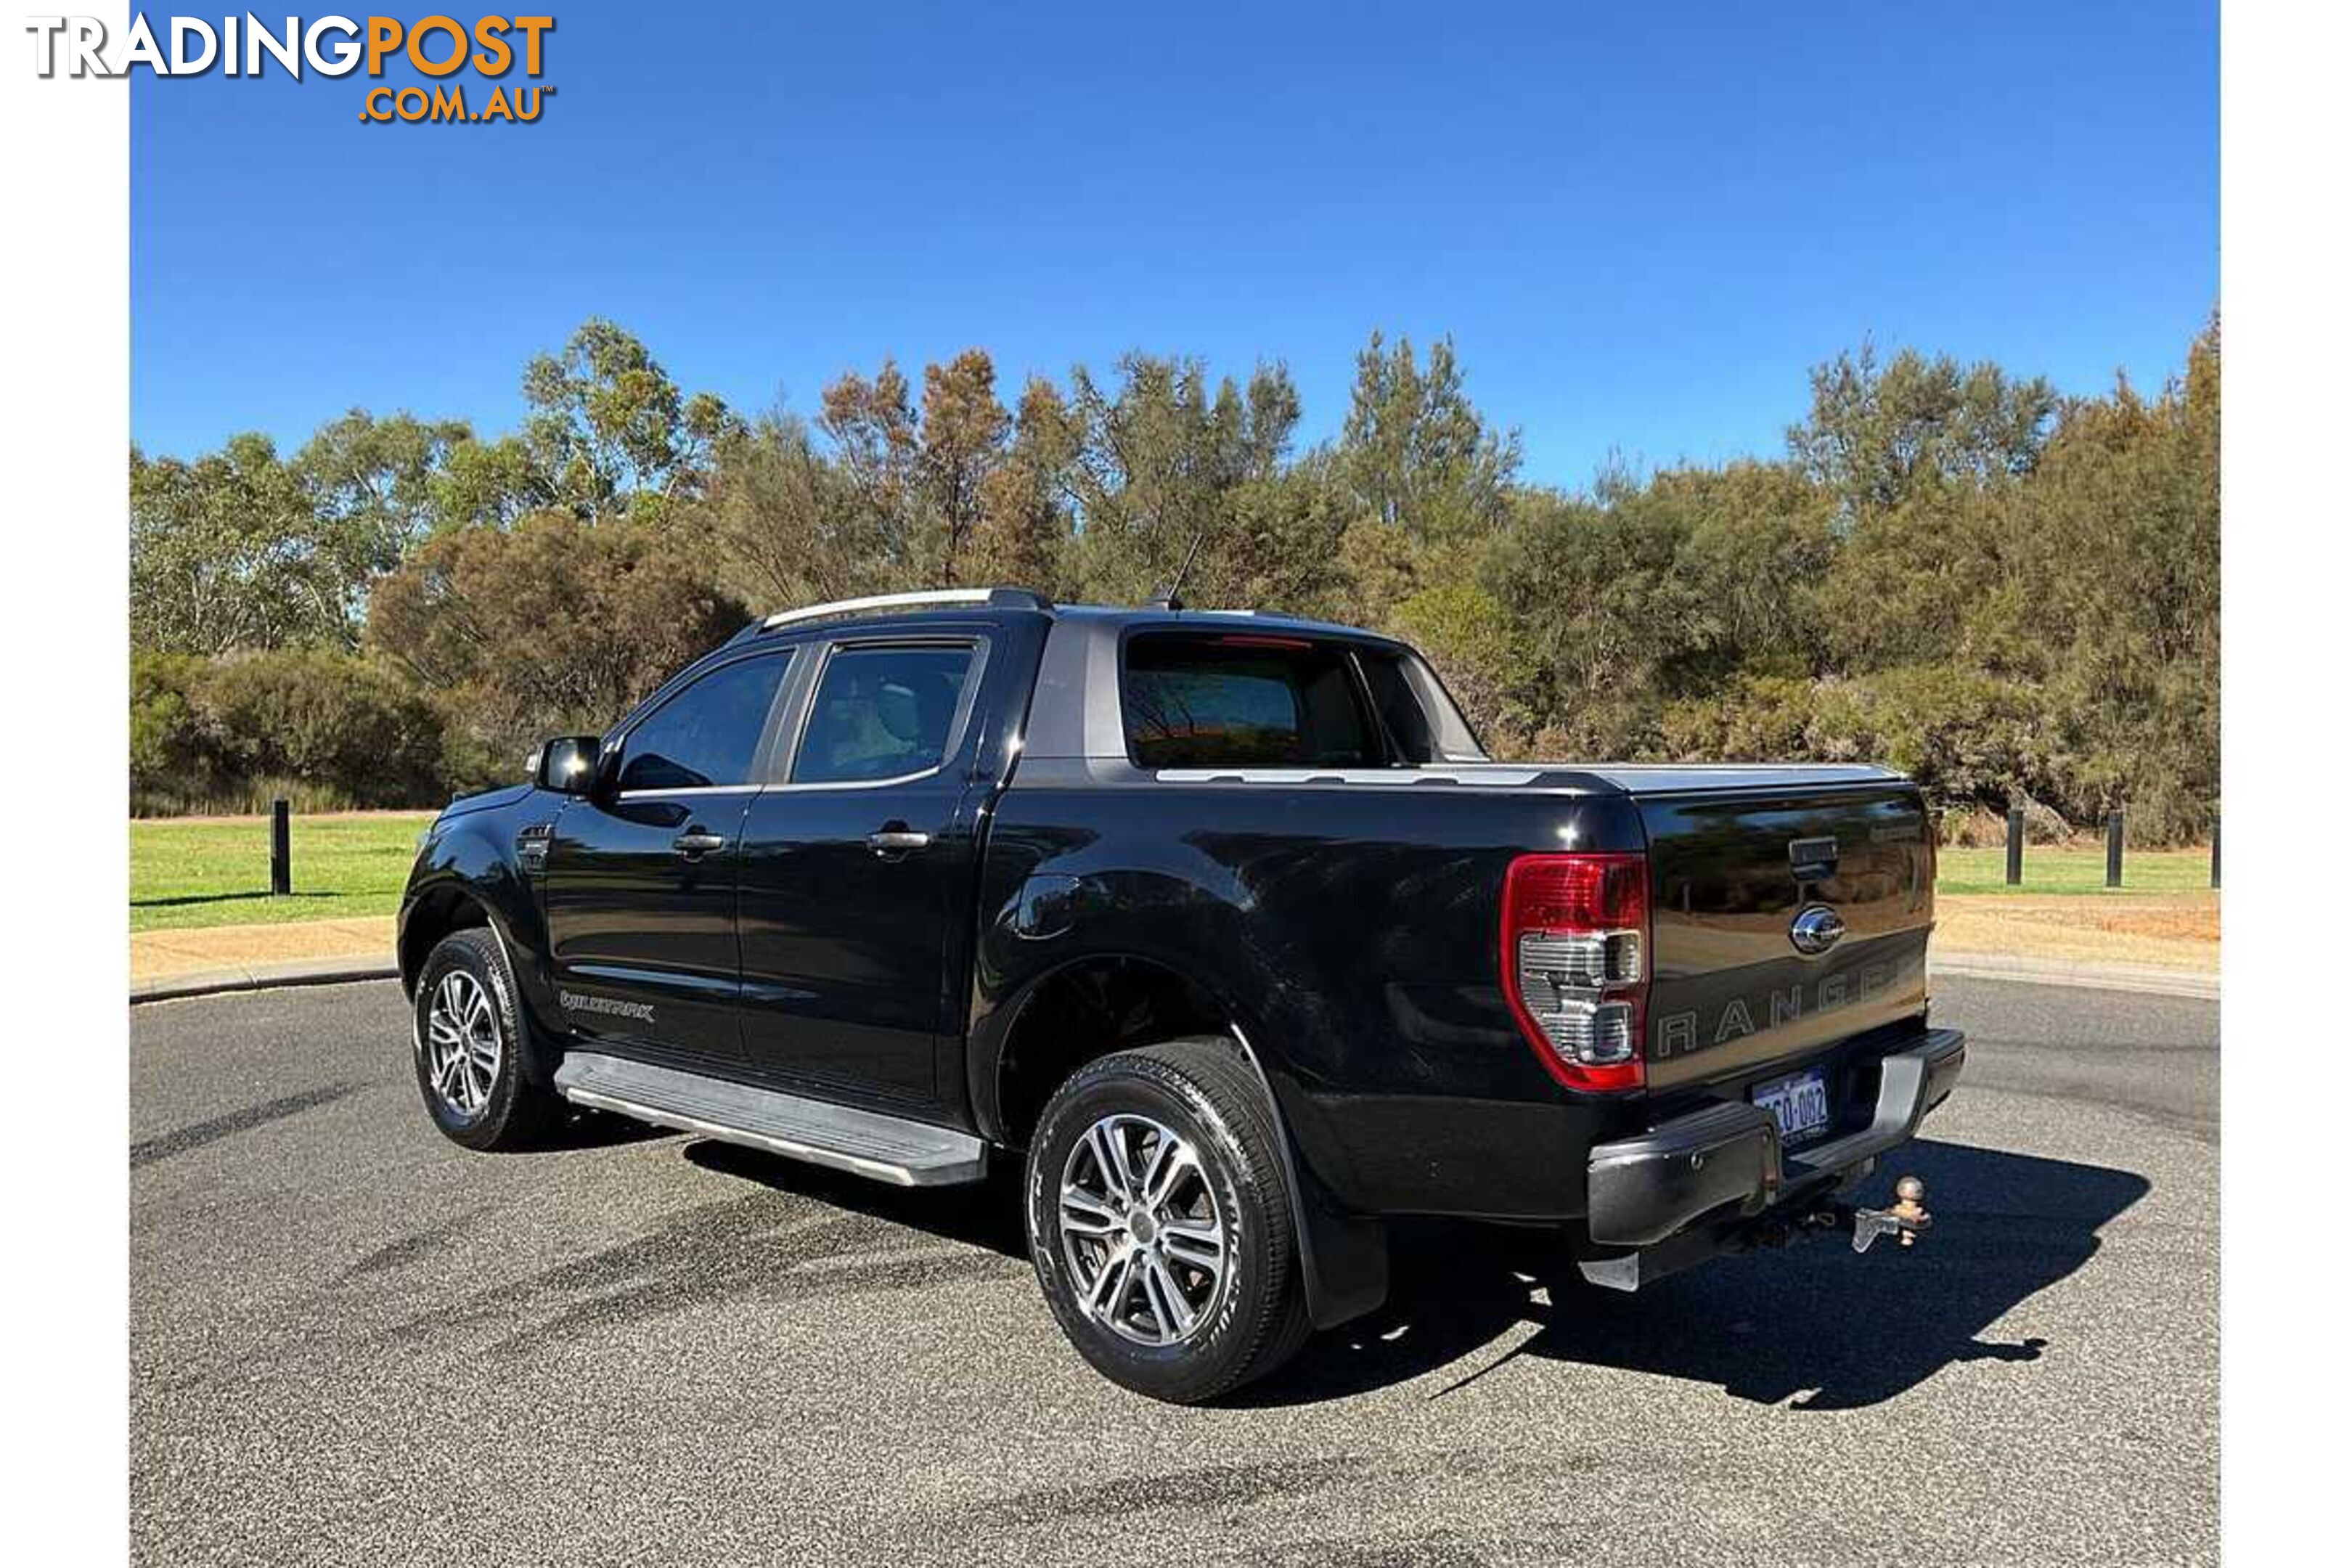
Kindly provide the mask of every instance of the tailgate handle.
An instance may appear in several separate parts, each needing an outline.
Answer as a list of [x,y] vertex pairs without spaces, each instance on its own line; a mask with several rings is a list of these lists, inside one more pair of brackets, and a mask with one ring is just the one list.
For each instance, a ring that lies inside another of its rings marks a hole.
[[1839,856],[1838,841],[1832,836],[1792,840],[1787,847],[1794,875],[1801,881],[1823,879],[1834,874]]

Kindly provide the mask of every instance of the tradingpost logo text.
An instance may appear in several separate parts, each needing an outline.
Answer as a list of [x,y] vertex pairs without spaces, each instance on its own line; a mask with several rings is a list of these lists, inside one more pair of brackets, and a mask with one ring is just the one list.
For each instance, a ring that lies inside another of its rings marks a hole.
[[545,43],[555,29],[554,17],[485,16],[467,21],[436,14],[412,22],[391,16],[284,18],[279,26],[249,14],[218,19],[173,16],[159,24],[138,13],[120,30],[90,15],[26,17],[38,77],[124,78],[141,67],[159,77],[203,76],[260,77],[276,70],[300,81],[308,76],[341,79],[360,72],[378,80],[403,62],[430,80],[428,85],[370,86],[362,97],[358,117],[364,122],[506,123],[535,121],[556,88],[541,81]]

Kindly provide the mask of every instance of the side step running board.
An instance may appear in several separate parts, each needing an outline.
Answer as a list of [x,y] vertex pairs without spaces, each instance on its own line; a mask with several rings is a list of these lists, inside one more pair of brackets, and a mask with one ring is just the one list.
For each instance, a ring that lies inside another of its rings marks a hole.
[[567,1056],[554,1080],[558,1092],[576,1103],[905,1186],[929,1186],[978,1182],[985,1173],[986,1145],[965,1132],[698,1074],[604,1055],[574,1052]]

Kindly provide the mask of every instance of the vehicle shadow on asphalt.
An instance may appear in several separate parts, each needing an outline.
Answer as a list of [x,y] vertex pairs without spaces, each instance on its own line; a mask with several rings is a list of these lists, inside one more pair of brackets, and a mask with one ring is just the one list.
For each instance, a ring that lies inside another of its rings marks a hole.
[[1842,1237],[1715,1261],[1630,1296],[1583,1284],[1573,1268],[1523,1234],[1400,1237],[1391,1303],[1367,1318],[1316,1338],[1290,1367],[1234,1396],[1235,1406],[1292,1405],[1337,1399],[1407,1381],[1469,1359],[1529,1323],[1538,1331],[1509,1350],[1465,1365],[1430,1397],[1444,1397],[1524,1357],[1633,1371],[1712,1384],[1737,1398],[1809,1410],[1854,1409],[1898,1396],[1958,1362],[2034,1362],[2050,1347],[2045,1340],[1986,1341],[1983,1331],[2016,1306],[2076,1271],[2100,1249],[2099,1231],[2150,1190],[2146,1179],[2125,1171],[1924,1140],[1906,1148],[1864,1187],[1860,1202],[1883,1203],[1896,1173],[1914,1172],[1927,1182],[1935,1228],[1913,1249],[1883,1241],[1858,1257]]
[[539,1142],[523,1146],[517,1152],[524,1153],[568,1152],[572,1151],[653,1142],[682,1136],[675,1130],[594,1108],[569,1107],[554,1131]]
[[685,1158],[699,1168],[949,1240],[982,1247],[1025,1263],[1028,1257],[1020,1205],[1020,1174],[1017,1167],[1001,1164],[974,1184],[926,1189],[900,1188],[736,1144],[699,1140],[685,1146]]

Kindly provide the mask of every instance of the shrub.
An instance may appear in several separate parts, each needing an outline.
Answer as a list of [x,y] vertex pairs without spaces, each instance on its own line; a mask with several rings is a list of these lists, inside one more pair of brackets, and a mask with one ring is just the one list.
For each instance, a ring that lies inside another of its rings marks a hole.
[[133,661],[131,700],[131,784],[134,813],[257,810],[281,795],[307,810],[435,805],[447,794],[441,720],[427,701],[390,669],[352,656],[323,650],[266,652],[213,659],[143,654]]
[[132,810],[139,813],[184,811],[213,797],[222,784],[220,763],[202,721],[200,689],[209,666],[205,659],[190,656],[141,653],[131,662],[129,760]]
[[430,803],[442,784],[440,721],[429,704],[389,672],[359,658],[335,653],[289,651],[224,660],[212,669],[203,687],[203,708],[215,744],[236,777],[278,776],[338,792],[356,806],[394,806]]

